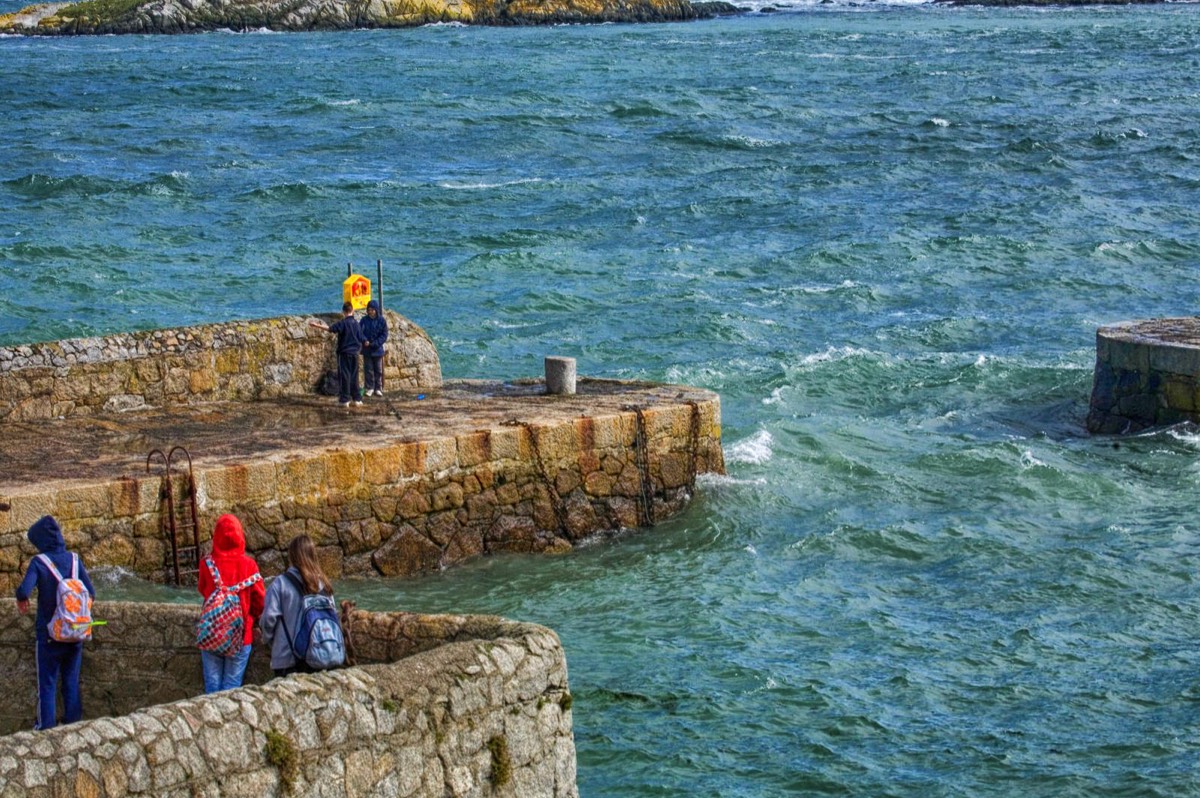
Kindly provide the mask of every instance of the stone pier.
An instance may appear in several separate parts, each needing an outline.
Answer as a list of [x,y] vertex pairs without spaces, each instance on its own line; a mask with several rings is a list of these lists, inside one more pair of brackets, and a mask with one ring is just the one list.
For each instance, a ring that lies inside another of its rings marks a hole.
[[1200,317],[1183,317],[1118,323],[1100,328],[1096,333],[1097,353],[1093,389],[1087,421],[1088,431],[1095,433],[1130,433],[1153,427],[1173,424],[1185,421],[1200,422]]
[[[238,514],[247,532],[248,548],[268,575],[282,571],[287,543],[300,532],[312,536],[327,573],[399,576],[440,569],[480,555],[505,551],[559,553],[598,533],[658,523],[684,508],[694,491],[697,474],[724,471],[720,439],[720,401],[716,394],[698,388],[580,378],[572,395],[549,395],[543,380],[442,381],[436,351],[421,328],[389,311],[393,333],[385,368],[386,396],[347,410],[315,392],[333,361],[333,337],[309,327],[302,316],[0,349],[0,591],[11,591],[33,553],[24,532],[40,515],[55,514],[69,543],[90,566],[117,565],[151,579],[164,579],[171,549],[165,524],[165,489],[169,487],[177,510],[195,505],[202,546],[220,513]],[[163,454],[184,450],[168,478]]]

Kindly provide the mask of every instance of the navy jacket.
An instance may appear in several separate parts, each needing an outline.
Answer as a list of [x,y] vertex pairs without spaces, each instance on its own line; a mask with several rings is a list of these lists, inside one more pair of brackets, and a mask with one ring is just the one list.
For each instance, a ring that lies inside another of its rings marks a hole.
[[359,323],[353,315],[345,317],[329,326],[329,331],[337,334],[337,355],[357,355],[361,350],[364,339]]
[[388,338],[388,324],[381,311],[377,300],[369,300],[368,309],[374,308],[377,315],[373,320],[369,314],[362,319],[360,323],[361,330],[365,340],[369,342],[363,346],[362,354],[373,357],[381,357],[384,353],[384,345]]
[[[30,563],[23,580],[16,590],[16,598],[20,601],[28,600],[36,587],[38,594],[35,627],[38,641],[49,641],[49,635],[47,627],[55,611],[57,603],[57,579],[36,556]],[[59,524],[52,516],[44,516],[30,527],[27,536],[39,551],[47,555],[64,578],[70,578],[72,554],[67,551]],[[78,575],[91,596],[95,598],[95,592],[86,569],[80,557]]]

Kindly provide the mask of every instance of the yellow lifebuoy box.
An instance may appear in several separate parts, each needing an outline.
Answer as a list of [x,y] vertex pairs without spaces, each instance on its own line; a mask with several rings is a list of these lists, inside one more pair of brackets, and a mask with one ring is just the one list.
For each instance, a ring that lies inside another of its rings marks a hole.
[[350,302],[355,311],[364,310],[371,299],[371,281],[363,275],[351,274],[343,283],[343,302]]

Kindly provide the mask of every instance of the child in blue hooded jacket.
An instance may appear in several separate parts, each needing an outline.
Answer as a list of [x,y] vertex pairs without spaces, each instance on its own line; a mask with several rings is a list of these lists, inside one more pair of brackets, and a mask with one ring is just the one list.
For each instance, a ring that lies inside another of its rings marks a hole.
[[[58,688],[61,681],[64,707],[64,723],[74,723],[82,718],[82,705],[79,683],[83,646],[82,642],[59,642],[50,638],[48,627],[57,607],[58,580],[39,557],[31,560],[23,580],[16,591],[19,612],[28,613],[30,596],[35,588],[38,593],[36,620],[36,660],[38,687],[38,705],[36,729],[50,729],[56,725],[56,704]],[[77,575],[93,599],[96,593],[80,557],[67,550],[60,526],[52,516],[44,516],[30,527],[26,536],[41,553],[47,556],[64,578],[70,578],[74,566],[77,562]]]
[[388,338],[388,325],[377,300],[369,300],[367,307],[367,316],[359,323],[365,341],[362,348],[363,361],[365,369],[365,396],[383,396],[383,369],[384,345]]

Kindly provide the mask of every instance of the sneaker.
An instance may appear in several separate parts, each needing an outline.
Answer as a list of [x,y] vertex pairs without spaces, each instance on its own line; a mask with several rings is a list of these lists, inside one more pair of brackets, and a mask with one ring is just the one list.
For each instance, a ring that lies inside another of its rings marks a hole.
[[356,406],[362,406],[363,404],[362,400],[355,400],[353,404]]
[[350,402],[348,401],[344,401],[346,402],[339,402],[339,405],[344,408],[348,408],[350,406]]
[[381,397],[383,396],[383,392],[379,389],[375,389],[374,392],[373,392],[375,396]]

